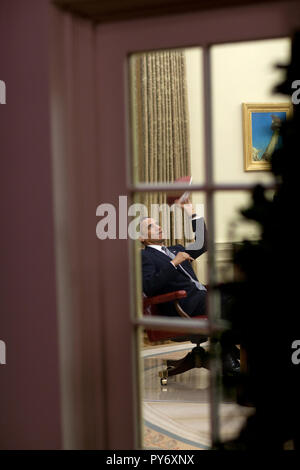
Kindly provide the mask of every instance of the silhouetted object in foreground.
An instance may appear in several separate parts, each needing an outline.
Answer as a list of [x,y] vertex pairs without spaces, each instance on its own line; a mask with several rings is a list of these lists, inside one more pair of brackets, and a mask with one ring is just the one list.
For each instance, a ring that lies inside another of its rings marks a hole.
[[[251,206],[242,212],[245,218],[258,222],[261,227],[261,240],[257,242],[244,241],[234,256],[235,263],[241,272],[243,281],[236,283],[228,284],[224,287],[234,298],[233,311],[233,331],[237,332],[247,352],[249,371],[244,380],[244,391],[255,407],[255,414],[249,418],[238,439],[220,445],[219,449],[281,450],[286,442],[292,440],[295,448],[299,450],[300,394],[300,365],[293,363],[292,356],[295,351],[292,346],[295,340],[300,340],[300,314],[299,310],[300,290],[298,270],[299,266],[299,237],[298,220],[299,216],[298,197],[299,190],[300,132],[299,106],[295,105],[292,119],[283,124],[281,131],[283,146],[274,152],[271,162],[276,185],[275,195],[272,199],[268,198],[266,192],[260,185],[253,190]],[[291,96],[295,90],[291,87],[294,80],[300,79],[300,33],[296,33],[293,38],[291,63],[287,68],[285,81],[277,87],[276,91]]]

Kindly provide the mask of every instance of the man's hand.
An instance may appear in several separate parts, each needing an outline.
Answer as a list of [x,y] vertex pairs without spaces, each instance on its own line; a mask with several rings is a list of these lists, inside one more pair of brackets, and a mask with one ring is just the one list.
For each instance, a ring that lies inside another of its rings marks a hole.
[[192,214],[195,213],[195,210],[193,205],[190,199],[191,198],[188,198],[181,202],[179,202],[179,199],[175,200],[175,204],[179,205],[181,207],[185,210],[189,217],[192,217]]
[[190,261],[194,261],[194,260],[188,253],[184,252],[178,252],[174,259],[173,258],[172,263],[176,266],[180,264],[186,260]]

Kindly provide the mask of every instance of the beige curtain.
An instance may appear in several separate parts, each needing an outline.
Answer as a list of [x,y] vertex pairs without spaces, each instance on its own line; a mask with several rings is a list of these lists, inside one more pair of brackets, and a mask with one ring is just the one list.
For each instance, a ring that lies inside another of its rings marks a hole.
[[[182,176],[190,175],[190,148],[188,110],[186,79],[186,68],[184,52],[180,51],[162,51],[157,52],[137,54],[132,57],[131,64],[131,75],[133,107],[134,177],[135,181],[150,183],[172,182]],[[146,205],[150,216],[152,204],[166,204],[166,194],[150,193],[141,195],[140,202]],[[179,239],[175,234],[173,217],[171,217],[169,244],[184,243],[184,236]],[[162,210],[159,218],[161,224],[164,215]]]

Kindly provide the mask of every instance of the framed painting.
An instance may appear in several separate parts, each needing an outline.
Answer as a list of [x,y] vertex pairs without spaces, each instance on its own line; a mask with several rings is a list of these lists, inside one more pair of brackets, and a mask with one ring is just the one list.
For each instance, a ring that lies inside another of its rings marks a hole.
[[271,169],[271,157],[274,151],[282,146],[282,140],[280,134],[280,129],[281,125],[292,113],[292,103],[270,103],[266,104],[250,103],[243,103],[243,120],[244,142],[244,171],[267,171]]

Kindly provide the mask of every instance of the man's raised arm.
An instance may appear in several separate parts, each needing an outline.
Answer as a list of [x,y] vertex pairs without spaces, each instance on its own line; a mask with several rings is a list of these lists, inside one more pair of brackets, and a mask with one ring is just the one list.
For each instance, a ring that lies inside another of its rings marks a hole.
[[195,241],[187,246],[185,250],[193,259],[197,258],[207,251],[207,231],[204,219],[203,217],[199,217],[195,212],[193,205],[189,198],[187,200],[179,204],[185,211],[187,215],[191,219],[193,231],[195,234]]
[[205,222],[203,217],[201,217],[192,219],[192,227],[195,234],[195,241],[187,246],[185,250],[193,259],[197,258],[207,251],[207,230]]

